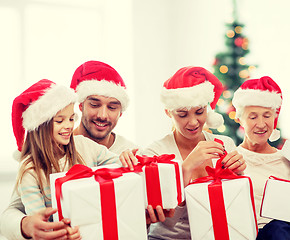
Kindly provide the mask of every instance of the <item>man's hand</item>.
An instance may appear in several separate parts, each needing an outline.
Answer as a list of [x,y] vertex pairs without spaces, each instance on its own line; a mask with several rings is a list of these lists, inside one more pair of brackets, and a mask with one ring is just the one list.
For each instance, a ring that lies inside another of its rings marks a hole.
[[48,208],[38,213],[31,216],[27,216],[22,219],[21,224],[21,229],[22,233],[25,238],[32,238],[35,240],[49,239],[53,239],[58,240],[67,239],[67,230],[64,228],[65,226],[64,222],[48,222],[49,217],[53,214],[57,212],[57,210],[52,208]]
[[173,217],[175,210],[176,209],[165,210],[160,206],[156,206],[156,207],[155,211],[151,205],[148,205],[146,215],[146,220],[147,226],[151,224],[152,223],[160,222],[164,222],[167,216],[168,217]]

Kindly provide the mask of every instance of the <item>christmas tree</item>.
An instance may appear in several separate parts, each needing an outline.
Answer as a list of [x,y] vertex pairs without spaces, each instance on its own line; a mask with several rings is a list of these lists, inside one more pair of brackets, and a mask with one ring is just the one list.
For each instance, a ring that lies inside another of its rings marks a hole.
[[[214,75],[218,77],[224,85],[225,89],[217,104],[216,111],[222,114],[224,118],[224,125],[218,129],[213,131],[215,133],[221,133],[231,137],[238,146],[242,141],[244,136],[244,132],[240,124],[236,122],[235,116],[236,114],[235,109],[232,104],[232,100],[233,94],[245,80],[250,78],[250,73],[258,66],[254,65],[247,65],[246,56],[249,52],[249,42],[247,37],[243,33],[244,24],[240,23],[237,19],[237,10],[236,1],[233,0],[233,21],[226,24],[227,30],[226,29],[225,39],[226,51],[216,54],[213,65]],[[281,146],[283,140],[281,139],[273,143],[270,144],[277,147]]]
[[214,73],[222,82],[225,87],[225,90],[222,95],[217,105],[217,111],[223,115],[225,123],[222,127],[217,130],[217,131],[229,136],[233,138],[237,145],[241,142],[243,138],[243,134],[242,130],[239,125],[235,120],[235,110],[233,106],[231,101],[233,96],[234,91],[238,89],[243,82],[250,77],[250,71],[255,68],[255,66],[246,64],[246,60],[245,56],[249,53],[248,44],[248,40],[243,34],[243,29],[244,25],[240,23],[234,18],[234,21],[226,24],[227,28],[226,35],[225,33],[226,42],[225,42],[227,49],[223,52],[218,53],[215,58],[213,66],[214,68]]

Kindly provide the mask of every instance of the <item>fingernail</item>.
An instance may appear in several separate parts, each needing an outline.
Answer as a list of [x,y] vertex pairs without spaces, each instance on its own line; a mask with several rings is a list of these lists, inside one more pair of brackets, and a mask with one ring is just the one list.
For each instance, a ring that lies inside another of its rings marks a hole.
[[222,169],[226,168],[224,167],[226,166],[221,166]]
[[221,162],[222,165],[224,165],[224,162]]

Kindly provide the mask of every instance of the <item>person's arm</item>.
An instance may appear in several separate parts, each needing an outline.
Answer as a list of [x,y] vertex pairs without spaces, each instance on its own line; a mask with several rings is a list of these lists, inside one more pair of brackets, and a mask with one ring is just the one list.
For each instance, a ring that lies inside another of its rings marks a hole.
[[21,223],[22,219],[26,216],[24,212],[24,207],[21,201],[21,199],[19,195],[16,191],[14,191],[9,205],[3,213],[1,214],[0,219],[0,231],[3,236],[10,240],[23,240],[25,239],[21,232]]

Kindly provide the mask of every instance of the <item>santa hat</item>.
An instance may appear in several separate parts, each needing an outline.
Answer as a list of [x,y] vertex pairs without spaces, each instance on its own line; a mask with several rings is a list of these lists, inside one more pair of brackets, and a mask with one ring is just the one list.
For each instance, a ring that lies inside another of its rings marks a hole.
[[277,141],[280,137],[280,132],[276,129],[282,102],[282,93],[280,88],[277,83],[268,76],[265,76],[259,79],[251,79],[244,82],[240,87],[234,94],[232,101],[233,106],[235,107],[237,112],[236,114],[236,118],[240,117],[245,106],[255,106],[268,107],[276,110],[277,115],[274,122],[274,130],[272,134],[269,139],[271,141]]
[[213,111],[221,94],[223,90],[222,84],[217,77],[205,69],[201,67],[193,67],[189,66],[180,69],[170,78],[164,83],[163,88],[161,94],[161,100],[165,106],[165,109],[172,110],[185,107],[188,108],[199,106],[205,106],[209,104],[211,108],[208,114],[207,121],[206,123],[208,127],[213,128],[217,128],[223,124],[223,116]]
[[39,81],[31,86],[18,96],[14,99],[12,107],[12,125],[18,148],[19,151],[21,151],[25,136],[25,131],[31,131],[35,130],[42,124],[51,120],[55,116],[57,112],[61,110],[71,103],[75,103],[77,99],[75,92],[71,89],[60,85],[56,85],[55,83],[46,79],[44,79]]
[[87,61],[76,69],[72,78],[71,85],[70,87],[74,89],[77,93],[79,97],[79,102],[83,102],[88,96],[93,95],[99,95],[116,98],[121,104],[123,112],[127,107],[129,102],[129,98],[127,93],[125,84],[122,78],[116,70],[107,64],[99,61]]

